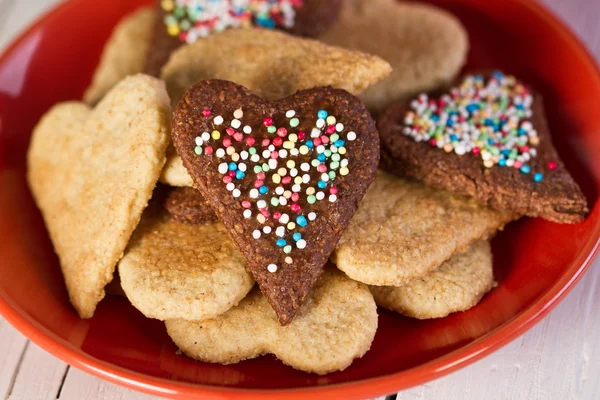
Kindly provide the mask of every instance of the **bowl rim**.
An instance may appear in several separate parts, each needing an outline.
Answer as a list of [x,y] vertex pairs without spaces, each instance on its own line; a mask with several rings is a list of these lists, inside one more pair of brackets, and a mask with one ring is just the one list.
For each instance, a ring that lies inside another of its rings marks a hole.
[[[219,399],[233,397],[250,399],[279,398],[284,394],[287,398],[302,399],[309,395],[333,396],[357,399],[398,392],[441,377],[471,364],[492,353],[522,335],[540,321],[563,300],[587,271],[600,250],[600,222],[592,228],[591,237],[573,263],[547,291],[521,313],[469,344],[428,362],[400,372],[344,383],[303,388],[276,389],[272,390],[231,388],[174,381],[150,376],[119,367],[72,348],[53,337],[51,332],[15,309],[9,301],[0,295],[0,314],[22,334],[45,350],[68,364],[93,375],[120,385],[150,394],[170,397],[203,398]],[[596,76],[600,82],[600,69],[587,48],[565,23],[544,5],[532,0],[515,0],[553,28],[556,33],[566,39],[581,61],[596,71]],[[0,64],[4,63],[13,51],[40,25],[82,2],[88,0],[72,0],[61,2],[40,16],[10,42],[0,54]],[[600,207],[599,201],[593,209]]]

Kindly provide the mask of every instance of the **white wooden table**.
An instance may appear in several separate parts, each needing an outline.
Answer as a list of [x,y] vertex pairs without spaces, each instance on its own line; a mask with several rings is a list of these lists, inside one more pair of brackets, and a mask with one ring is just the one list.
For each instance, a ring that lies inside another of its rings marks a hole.
[[[439,400],[462,399],[560,400],[575,399],[600,400],[600,260],[596,260],[587,275],[558,307],[546,318],[526,334],[490,356],[462,370],[440,379],[395,395],[397,399],[430,399]],[[74,400],[109,399],[137,400],[158,399],[104,381],[70,367],[30,342],[0,317],[0,396],[13,400],[51,399]],[[568,22],[600,61],[600,0],[542,0]],[[0,0],[0,49],[27,24],[59,0]]]

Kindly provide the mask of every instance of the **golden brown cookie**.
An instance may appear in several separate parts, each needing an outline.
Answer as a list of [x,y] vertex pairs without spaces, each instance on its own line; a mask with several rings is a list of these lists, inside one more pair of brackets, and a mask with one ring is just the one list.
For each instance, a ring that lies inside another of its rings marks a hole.
[[433,6],[410,2],[400,2],[396,0],[347,0],[338,21],[319,38],[324,42],[333,45],[377,55],[388,61],[393,66],[393,73],[385,79],[366,90],[361,96],[368,108],[376,112],[394,102],[399,101],[419,92],[433,89],[453,79],[465,62],[468,49],[468,36],[458,19],[446,12]]
[[175,320],[166,322],[168,334],[179,348],[189,357],[206,362],[225,364],[235,363],[269,353],[273,354],[285,364],[302,371],[323,374],[345,369],[357,358],[361,357],[369,350],[377,328],[378,319],[376,305],[366,285],[351,280],[333,268],[328,268],[322,276],[296,318],[288,326],[281,326],[274,311],[259,290],[255,289],[236,307],[217,318],[203,322]]
[[154,18],[154,11],[152,7],[144,7],[124,17],[117,25],[106,43],[99,63],[94,74],[91,85],[84,94],[84,101],[91,105],[98,103],[103,96],[119,82],[127,76],[143,72],[152,31],[152,26]]
[[160,177],[160,182],[167,185],[177,187],[193,187],[193,181],[183,164],[182,160],[176,152],[175,148],[171,144],[167,150],[167,161]]
[[164,83],[148,76],[139,75],[127,78],[110,91],[93,111],[82,103],[65,103],[57,105],[45,115],[34,130],[28,156],[28,180],[35,200],[42,213],[56,252],[59,257],[71,302],[82,318],[91,318],[97,304],[104,296],[104,287],[112,278],[114,270],[151,196],[166,158],[165,153],[168,142],[171,111]]
[[246,270],[244,260],[220,223],[197,225],[183,224],[172,219],[163,211],[147,210],[132,237],[118,268],[123,289],[130,302],[147,317],[163,320],[171,319],[202,320],[213,318],[225,312],[242,300],[255,284],[250,273]]
[[204,79],[219,79],[231,81],[247,88],[254,93],[268,100],[278,99],[291,95],[299,90],[328,85],[357,94],[390,74],[391,66],[381,58],[364,53],[333,47],[314,40],[300,38],[282,32],[256,28],[235,29],[212,35],[175,51],[163,69],[161,76],[165,81],[174,106],[191,86]]
[[375,286],[401,286],[415,279],[426,275],[439,266],[457,252],[463,252],[475,241],[489,237],[515,217],[512,213],[497,211],[483,206],[471,199],[428,187],[423,184],[402,179],[381,171],[369,189],[332,256],[332,261],[352,279]]
[[369,286],[377,305],[409,317],[421,319],[441,318],[455,312],[465,311],[475,306],[488,291],[494,286],[493,267],[491,247],[488,241],[477,241],[464,253],[455,255],[434,271],[421,278],[417,278],[400,287],[384,286]]

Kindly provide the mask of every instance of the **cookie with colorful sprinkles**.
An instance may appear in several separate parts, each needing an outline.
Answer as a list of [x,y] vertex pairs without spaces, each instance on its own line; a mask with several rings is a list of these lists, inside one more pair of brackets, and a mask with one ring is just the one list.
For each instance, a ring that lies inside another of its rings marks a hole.
[[227,81],[207,80],[199,83],[189,90],[175,110],[172,125],[173,142],[196,186],[210,203],[240,250],[259,285],[283,325],[290,322],[322,272],[324,266],[370,184],[374,180],[379,159],[379,137],[373,120],[361,101],[344,90],[325,87],[300,91],[294,95],[277,101],[267,101],[253,94],[243,87]]
[[281,29],[296,35],[314,37],[327,29],[337,18],[344,0],[177,0],[157,0],[154,28],[147,59],[145,73],[158,77],[162,67],[168,60],[171,53],[183,44],[192,43],[203,37],[229,29],[255,26],[271,29]]
[[442,188],[454,193],[468,195],[489,206],[503,210],[510,210],[526,216],[537,217],[560,223],[576,223],[582,221],[588,213],[587,200],[565,167],[552,144],[541,97],[513,76],[496,71],[488,74],[466,75],[445,93],[436,98],[423,93],[409,102],[390,106],[377,121],[381,139],[383,168],[398,175],[417,179],[433,187]]

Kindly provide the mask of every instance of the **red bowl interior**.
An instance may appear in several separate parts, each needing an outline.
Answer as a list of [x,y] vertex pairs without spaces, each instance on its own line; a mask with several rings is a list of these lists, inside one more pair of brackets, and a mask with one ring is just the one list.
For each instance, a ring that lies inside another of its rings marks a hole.
[[531,1],[434,0],[460,18],[470,32],[471,48],[467,68],[498,68],[517,75],[543,94],[552,134],[560,155],[583,189],[593,209],[586,222],[576,225],[558,225],[538,219],[524,219],[511,225],[493,241],[495,272],[500,285],[474,309],[439,320],[416,321],[381,310],[378,331],[371,351],[345,371],[321,377],[289,369],[270,356],[227,366],[199,363],[177,355],[162,323],[145,318],[122,298],[105,298],[91,320],[80,320],[69,303],[56,258],[39,213],[34,204],[25,182],[25,156],[32,128],[44,112],[56,102],[80,98],[88,84],[106,38],[119,18],[147,0],[113,1],[73,0],[59,7],[31,27],[0,58],[0,296],[0,311],[9,321],[38,344],[73,365],[110,380],[142,390],[169,396],[280,396],[283,389],[288,396],[305,396],[308,392],[356,398],[388,393],[430,380],[472,362],[522,334],[551,309],[579,279],[595,255],[599,236],[599,208],[596,201],[600,185],[600,117],[600,77],[593,61],[572,34],[547,11]]

